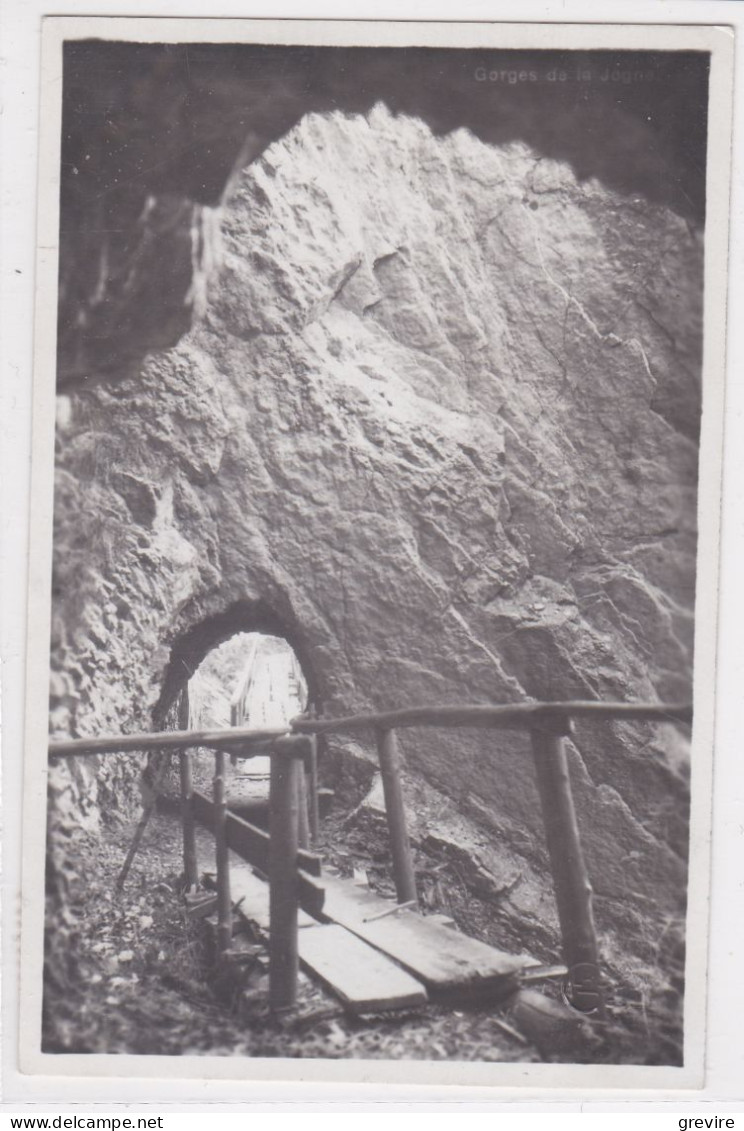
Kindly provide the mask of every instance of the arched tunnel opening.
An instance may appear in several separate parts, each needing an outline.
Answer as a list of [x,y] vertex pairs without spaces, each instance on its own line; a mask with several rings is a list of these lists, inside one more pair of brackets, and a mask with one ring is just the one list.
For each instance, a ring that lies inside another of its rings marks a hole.
[[[213,730],[234,727],[257,729],[290,728],[292,719],[306,711],[308,706],[308,685],[296,654],[285,638],[258,632],[238,633],[209,652],[181,692],[180,716],[189,730]],[[229,762],[226,789],[230,810],[255,824],[268,829],[270,756],[260,754],[248,759],[233,756]],[[197,751],[193,758],[194,782],[208,790],[214,770],[214,753]]]
[[317,709],[320,704],[320,689],[301,631],[292,618],[280,616],[267,602],[260,600],[241,600],[231,604],[222,611],[197,621],[177,636],[171,647],[170,657],[164,674],[161,693],[153,712],[154,725],[165,729],[173,722],[179,698],[210,656],[224,646],[230,645],[213,662],[220,669],[224,663],[225,678],[261,638],[277,641],[276,651],[284,650],[295,657],[296,669],[304,685],[305,707],[312,705]]
[[[198,732],[224,730],[233,727],[252,730],[290,729],[293,718],[318,709],[317,682],[301,645],[299,634],[286,627],[284,621],[263,602],[237,602],[222,613],[204,620],[183,634],[174,644],[154,718],[159,729]],[[230,811],[260,826],[268,829],[269,755],[257,755],[251,758],[230,757],[226,786]],[[191,760],[194,786],[207,794],[211,793],[215,762],[214,751],[195,745]],[[177,784],[172,770],[170,791],[172,801]]]

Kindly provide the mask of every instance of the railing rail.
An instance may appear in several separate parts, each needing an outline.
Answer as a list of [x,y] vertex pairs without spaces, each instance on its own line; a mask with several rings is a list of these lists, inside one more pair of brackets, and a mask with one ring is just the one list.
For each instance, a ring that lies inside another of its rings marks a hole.
[[291,721],[291,731],[286,728],[203,730],[185,730],[71,739],[52,739],[49,744],[49,757],[84,756],[181,749],[196,746],[214,749],[229,749],[237,746],[254,747],[271,746],[276,740],[291,734],[326,734],[368,729],[382,730],[423,726],[446,727],[481,727],[499,729],[526,729],[544,719],[569,718],[597,718],[615,721],[653,721],[689,724],[692,720],[691,704],[607,703],[599,701],[558,701],[498,705],[424,706],[328,719],[301,716]]
[[214,805],[218,879],[218,948],[228,949],[231,930],[229,860],[226,828],[225,751],[244,757],[271,755],[269,880],[270,884],[270,1004],[274,1010],[293,1005],[297,995],[298,851],[307,844],[308,813],[306,795],[309,785],[309,824],[313,836],[317,836],[317,770],[315,746],[317,735],[372,729],[375,733],[385,798],[397,899],[406,904],[417,902],[414,862],[406,827],[396,729],[414,727],[477,727],[496,730],[523,730],[529,733],[560,925],[572,1004],[583,1012],[604,1011],[604,1005],[590,881],[582,851],[563,739],[570,734],[573,719],[691,724],[693,706],[683,703],[612,703],[597,701],[563,701],[488,705],[421,706],[335,718],[297,717],[288,729],[187,730],[49,742],[49,758],[155,751],[182,753],[182,805],[186,875],[193,884],[196,869],[189,748],[204,747],[215,751]]
[[481,727],[499,729],[515,729],[526,728],[545,719],[568,718],[599,718],[617,721],[657,721],[687,723],[692,722],[692,708],[691,704],[607,703],[599,701],[558,701],[492,705],[421,706],[376,713],[354,715],[330,719],[312,719],[302,716],[291,721],[292,729],[297,732],[314,734],[347,732],[365,729],[386,729],[424,726],[447,727]]
[[246,728],[231,728],[223,730],[186,730],[107,736],[98,738],[88,737],[67,740],[54,739],[49,742],[49,758],[72,756],[94,756],[110,754],[172,750],[180,750],[191,747],[204,747],[216,750],[229,749],[241,745],[255,749],[256,754],[264,753],[264,747],[271,746],[278,740],[291,734],[287,728],[269,728],[261,730]]

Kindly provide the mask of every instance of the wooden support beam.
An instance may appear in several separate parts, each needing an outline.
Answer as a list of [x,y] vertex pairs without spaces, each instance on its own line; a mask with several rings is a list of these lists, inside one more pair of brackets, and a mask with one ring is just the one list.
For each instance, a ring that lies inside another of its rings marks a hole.
[[310,915],[317,919],[321,916],[325,902],[325,881],[309,875],[300,869],[297,874],[298,878],[298,895],[300,907]]
[[394,882],[399,903],[417,902],[417,896],[413,860],[407,832],[405,811],[402,790],[397,740],[394,730],[380,730],[377,734],[377,747],[381,772],[393,862]]
[[218,916],[217,944],[219,953],[229,948],[232,936],[232,912],[230,888],[229,857],[227,838],[227,812],[225,779],[226,769],[226,755],[223,750],[215,753],[215,773],[213,785],[214,807],[214,825],[216,856]]
[[150,789],[143,802],[143,810],[124,862],[117,878],[115,888],[117,892],[122,890],[132,864],[140,845],[150,819],[157,806],[158,795],[170,765],[170,754],[164,753],[160,762]]
[[[243,859],[267,875],[270,867],[270,834],[263,829],[247,821],[228,810],[226,817],[226,834],[228,847],[235,852]],[[193,809],[196,821],[210,831],[215,832],[214,804],[198,790],[193,791]],[[298,850],[298,865],[309,875],[319,877],[321,873],[321,858],[317,854],[302,850]]]
[[569,971],[570,997],[572,1005],[581,1012],[604,1011],[600,978],[598,948],[592,908],[592,890],[581,847],[563,738],[569,731],[568,724],[561,727],[545,725],[533,727],[531,732],[532,748],[563,943],[564,959]]
[[270,939],[269,1002],[272,1012],[290,1008],[296,1003],[298,967],[298,893],[297,870],[298,835],[298,790],[295,780],[300,768],[295,758],[285,758],[272,753],[270,785],[270,830],[271,844],[269,873],[270,885]]

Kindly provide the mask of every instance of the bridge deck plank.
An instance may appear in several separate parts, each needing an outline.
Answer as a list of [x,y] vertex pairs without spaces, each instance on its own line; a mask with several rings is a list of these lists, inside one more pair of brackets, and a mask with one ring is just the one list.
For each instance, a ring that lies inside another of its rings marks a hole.
[[[298,941],[301,964],[338,997],[349,1011],[357,1014],[414,1007],[425,1003],[428,995],[422,984],[383,954],[340,926],[320,924],[300,910]],[[231,883],[233,899],[240,904],[240,913],[253,922],[266,934],[269,930],[269,886],[253,873],[249,866],[233,859],[231,863]]]
[[299,951],[301,963],[314,974],[354,1013],[365,1013],[415,1007],[425,1004],[428,994],[421,983],[385,955],[339,925],[329,924],[315,926],[299,931]]
[[324,874],[325,896],[323,918],[342,926],[393,959],[426,985],[431,992],[446,996],[473,996],[497,999],[516,989],[518,973],[528,961],[526,957],[515,957],[469,937],[413,911],[404,909],[380,918],[375,917],[392,910],[395,905],[366,890],[356,887],[337,877]]

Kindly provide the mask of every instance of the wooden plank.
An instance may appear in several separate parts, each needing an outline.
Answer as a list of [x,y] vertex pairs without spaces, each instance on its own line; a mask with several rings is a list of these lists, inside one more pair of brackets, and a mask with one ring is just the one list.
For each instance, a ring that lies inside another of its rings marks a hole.
[[[316,976],[354,1013],[412,1007],[427,1001],[426,989],[420,983],[381,953],[338,925],[322,925],[301,910],[298,919],[298,936],[300,960],[303,967]],[[270,925],[268,885],[253,873],[249,866],[239,861],[233,861],[231,867],[232,893],[238,904],[238,913],[255,924],[264,933],[269,934]]]
[[340,999],[348,1010],[357,1014],[422,1006],[427,1000],[427,993],[423,985],[382,953],[342,927],[335,924],[315,926],[298,932],[300,960],[304,968],[313,974]]
[[197,897],[186,897],[186,913],[189,919],[200,919],[211,915],[217,911],[217,898],[215,895],[205,894],[202,891]]
[[326,896],[323,918],[343,926],[393,959],[425,984],[431,992],[446,995],[501,997],[516,987],[518,973],[528,959],[512,956],[408,910],[376,918],[391,907],[391,903],[335,877],[325,875]]
[[[231,870],[232,890],[238,913],[256,924],[260,930],[268,934],[270,926],[269,899],[269,885],[254,873],[250,866],[241,861],[232,859]],[[317,920],[301,909],[298,916],[298,925],[300,929],[317,925]]]
[[[249,863],[268,874],[270,836],[268,832],[242,819],[232,812],[228,812],[226,823],[227,841],[229,847]],[[214,805],[206,796],[195,790],[193,794],[193,810],[195,820],[210,831],[214,832]],[[302,871],[318,878],[321,874],[321,860],[319,856],[306,850],[299,850],[298,855],[298,863]]]
[[[268,884],[254,873],[249,864],[237,859],[233,856],[231,860],[231,880],[233,901],[240,904],[240,909],[244,906],[240,901],[245,899],[245,907],[256,913],[249,916],[263,929],[269,930]],[[316,922],[322,914],[325,896],[324,882],[301,871],[298,874],[298,895],[300,907],[299,924],[301,926]],[[259,895],[263,891],[265,898],[265,909]]]

